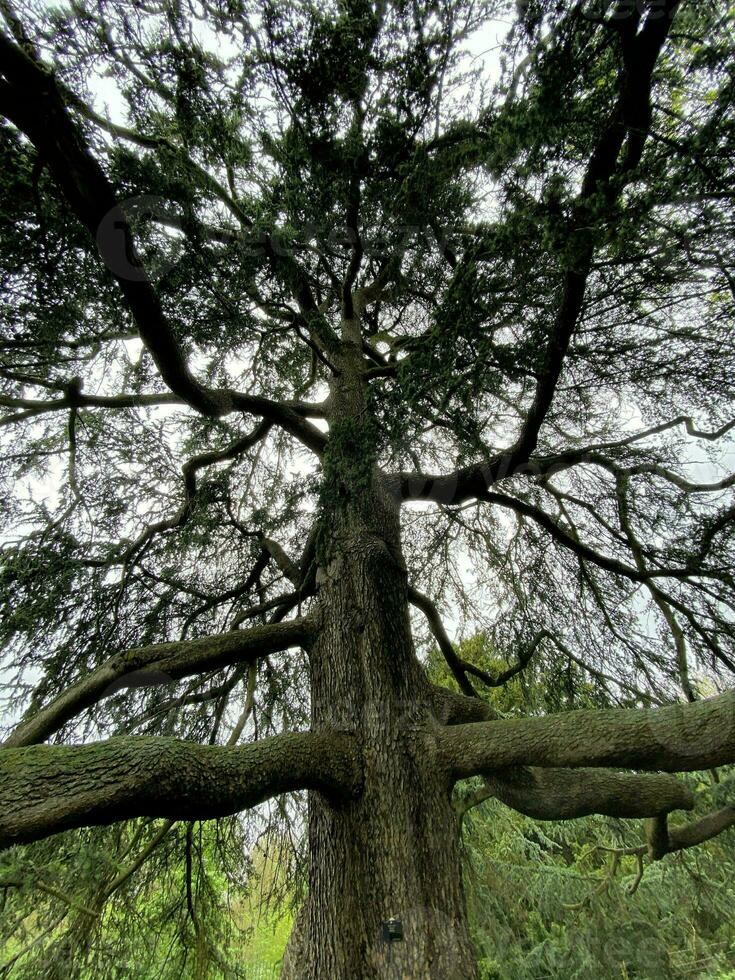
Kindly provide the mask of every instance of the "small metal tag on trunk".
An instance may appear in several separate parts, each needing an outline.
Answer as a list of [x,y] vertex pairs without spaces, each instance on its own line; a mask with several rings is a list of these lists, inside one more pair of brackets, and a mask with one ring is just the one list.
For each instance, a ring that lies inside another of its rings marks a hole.
[[397,941],[403,940],[404,936],[402,921],[398,917],[393,917],[382,923],[382,930],[383,938],[386,942],[391,943]]

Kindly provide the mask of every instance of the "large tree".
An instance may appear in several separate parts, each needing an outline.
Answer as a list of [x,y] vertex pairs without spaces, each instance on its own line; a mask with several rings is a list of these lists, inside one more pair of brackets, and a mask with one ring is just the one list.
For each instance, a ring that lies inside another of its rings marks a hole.
[[[65,831],[149,817],[192,822],[234,814],[279,794],[308,789],[308,893],[283,970],[288,978],[475,977],[463,898],[453,786],[467,777],[485,777],[481,792],[542,821],[595,813],[645,819],[650,858],[699,844],[735,823],[734,806],[685,822],[668,814],[694,806],[690,790],[675,774],[735,763],[734,501],[727,457],[735,421],[733,164],[735,135],[732,9],[703,0],[314,2],[78,0],[58,7],[1,2],[0,77],[2,171],[2,428],[6,432],[2,633],[9,720],[0,758],[0,847],[29,843]],[[543,664],[548,701],[534,717],[502,718],[482,693]],[[508,667],[494,674],[458,657],[450,632],[479,629]],[[446,658],[456,690],[430,683],[421,654],[429,634]],[[575,708],[575,676],[616,706]],[[401,917],[404,941],[386,943],[381,924]]]

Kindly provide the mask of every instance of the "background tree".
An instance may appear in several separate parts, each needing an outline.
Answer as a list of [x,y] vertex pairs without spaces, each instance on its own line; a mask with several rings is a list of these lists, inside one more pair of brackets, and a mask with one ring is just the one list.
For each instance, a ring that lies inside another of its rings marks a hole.
[[[10,722],[0,757],[0,847],[44,842],[46,856],[63,853],[77,828],[111,825],[122,843],[88,921],[171,840],[182,840],[188,936],[208,963],[222,963],[222,952],[196,915],[195,832],[168,824],[228,816],[285,793],[308,789],[308,892],[283,971],[289,977],[476,976],[463,895],[454,783],[480,774],[497,800],[535,819],[570,819],[592,813],[645,820],[651,859],[709,840],[735,822],[732,804],[669,829],[668,813],[694,807],[690,786],[673,776],[735,762],[733,615],[733,484],[727,465],[733,416],[732,10],[700,2],[488,3],[107,4],[15,9],[3,0],[0,73],[3,168],[2,428],[14,438],[4,457],[3,641]],[[502,719],[482,694],[538,661],[549,665],[547,715]],[[482,629],[508,668],[493,674],[456,656],[439,614],[450,610],[466,629]],[[499,81],[462,52],[508,17]],[[426,622],[462,693],[432,684],[416,648]],[[593,678],[619,707],[574,707],[574,672]],[[388,947],[380,923],[400,915],[406,940]],[[68,948],[85,948],[85,929],[75,923]]]

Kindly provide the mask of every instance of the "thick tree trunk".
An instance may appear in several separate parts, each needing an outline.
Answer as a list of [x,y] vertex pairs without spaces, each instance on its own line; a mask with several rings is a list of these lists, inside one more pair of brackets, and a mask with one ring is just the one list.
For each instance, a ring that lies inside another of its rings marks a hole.
[[[337,806],[315,792],[309,798],[310,892],[283,971],[285,980],[430,980],[471,980],[477,972],[469,938],[461,879],[458,822],[450,802],[451,778],[436,758],[431,690],[415,654],[409,623],[406,570],[401,551],[398,501],[387,489],[375,461],[375,430],[362,379],[361,331],[357,319],[343,322],[343,344],[338,356],[340,372],[333,384],[329,443],[324,461],[324,491],[318,575],[321,622],[310,657],[312,729],[354,733],[362,755],[363,787],[354,800]],[[387,943],[381,925],[393,917],[402,920],[404,939]]]
[[[468,934],[461,880],[457,819],[450,803],[450,781],[430,750],[434,740],[425,736],[436,723],[432,713],[430,691],[414,652],[409,625],[406,576],[399,545],[397,510],[388,496],[375,489],[368,510],[345,521],[333,540],[334,550],[321,572],[322,626],[320,637],[311,654],[313,729],[330,728],[357,733],[363,756],[364,785],[357,799],[336,809],[314,792],[309,801],[310,888],[308,902],[288,956],[284,976],[289,980],[360,980],[392,978],[467,979],[477,974]],[[381,924],[393,916],[403,921],[404,940],[386,943]]]

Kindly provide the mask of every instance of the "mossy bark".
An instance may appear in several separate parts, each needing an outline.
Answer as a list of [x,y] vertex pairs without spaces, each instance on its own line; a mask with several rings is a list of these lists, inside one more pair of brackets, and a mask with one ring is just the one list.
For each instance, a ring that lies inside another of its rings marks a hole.
[[[329,479],[320,556],[320,633],[311,653],[312,730],[349,731],[360,746],[363,772],[360,796],[335,806],[314,792],[309,799],[310,894],[287,956],[283,980],[382,980],[407,976],[414,980],[466,980],[477,975],[470,942],[462,890],[457,819],[450,800],[451,778],[435,755],[436,699],[415,654],[409,622],[407,577],[400,544],[399,505],[373,464],[370,417],[356,373],[350,372],[348,355],[345,370],[333,390],[333,411],[343,433],[360,434],[352,442],[346,437],[329,444],[332,457],[324,462]],[[382,937],[382,923],[394,916],[402,919],[404,939],[389,944]]]

